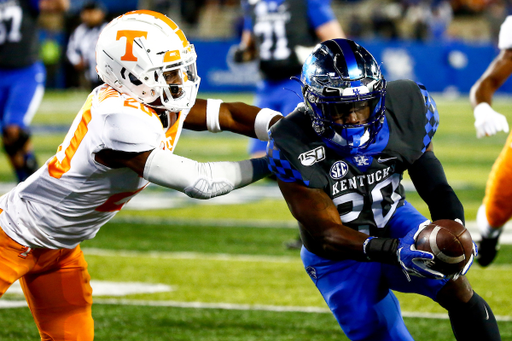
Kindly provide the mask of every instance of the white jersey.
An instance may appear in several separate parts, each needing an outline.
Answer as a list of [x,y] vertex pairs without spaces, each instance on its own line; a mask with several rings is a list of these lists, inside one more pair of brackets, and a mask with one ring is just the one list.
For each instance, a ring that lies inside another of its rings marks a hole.
[[138,175],[132,170],[126,167],[114,169],[98,163],[95,159],[95,154],[104,149],[109,149],[127,152],[143,152],[158,148],[174,150],[180,135],[188,111],[182,111],[173,125],[166,132],[154,110],[127,96],[120,94],[109,86],[104,85],[93,90],[75,119],[63,142],[58,148],[56,155],[51,158],[34,174],[11,191],[0,198],[0,226],[8,236],[20,244],[34,248],[73,248],[82,241],[93,238],[101,227],[108,221],[135,195],[148,185],[148,181]]
[[502,50],[508,49],[512,49],[512,15],[509,15],[502,24],[500,28],[498,47]]

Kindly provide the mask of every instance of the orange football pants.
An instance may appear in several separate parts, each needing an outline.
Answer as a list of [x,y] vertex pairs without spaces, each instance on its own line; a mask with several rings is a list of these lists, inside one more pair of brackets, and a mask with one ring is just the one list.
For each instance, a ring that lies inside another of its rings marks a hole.
[[73,249],[31,249],[19,244],[6,235],[4,231],[0,228],[0,298],[13,282],[19,279],[26,299],[35,321],[42,340],[47,341],[88,341],[94,339],[94,325],[91,308],[92,304],[92,290],[86,261],[79,246]]
[[483,202],[485,206],[487,219],[489,223],[492,227],[502,227],[512,216],[512,131],[508,137],[504,147],[494,163],[488,178],[486,188],[486,193]]

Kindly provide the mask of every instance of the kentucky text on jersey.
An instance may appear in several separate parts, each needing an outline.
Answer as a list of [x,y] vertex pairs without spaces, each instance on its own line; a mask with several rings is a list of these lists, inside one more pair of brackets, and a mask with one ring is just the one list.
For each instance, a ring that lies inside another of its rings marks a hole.
[[[372,173],[354,176],[350,178],[341,180],[336,182],[332,185],[332,197],[343,191],[353,189],[360,189],[369,185],[372,185],[377,182],[387,179],[390,175],[394,174],[394,166],[390,166],[386,168]],[[331,169],[331,174],[333,171]]]

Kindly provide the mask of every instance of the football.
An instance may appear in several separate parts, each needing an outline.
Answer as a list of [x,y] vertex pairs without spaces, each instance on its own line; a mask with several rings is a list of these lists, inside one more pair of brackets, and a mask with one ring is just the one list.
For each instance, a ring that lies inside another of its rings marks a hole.
[[462,270],[469,261],[472,253],[473,245],[472,237],[467,229],[461,224],[453,220],[445,219],[435,221],[422,230],[417,237],[415,245],[417,250],[428,251],[435,255],[434,262],[431,268],[442,273],[447,277],[451,277]]

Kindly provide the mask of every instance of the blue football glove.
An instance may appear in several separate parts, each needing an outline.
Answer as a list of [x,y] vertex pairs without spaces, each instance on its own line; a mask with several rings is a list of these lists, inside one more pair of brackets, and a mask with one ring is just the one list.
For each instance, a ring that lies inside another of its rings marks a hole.
[[478,254],[478,248],[475,242],[473,242],[473,246],[472,253],[470,257],[470,259],[463,269],[458,273],[453,276],[453,280],[455,280],[462,276],[466,275],[466,274],[473,263],[474,260]]
[[439,272],[431,269],[430,267],[433,263],[434,256],[432,253],[423,251],[417,250],[415,246],[416,239],[419,233],[431,222],[427,221],[419,225],[417,230],[411,230],[404,238],[399,238],[399,242],[397,250],[397,255],[399,263],[403,270],[408,280],[411,281],[410,274],[419,277],[438,279],[442,279],[446,276]]

